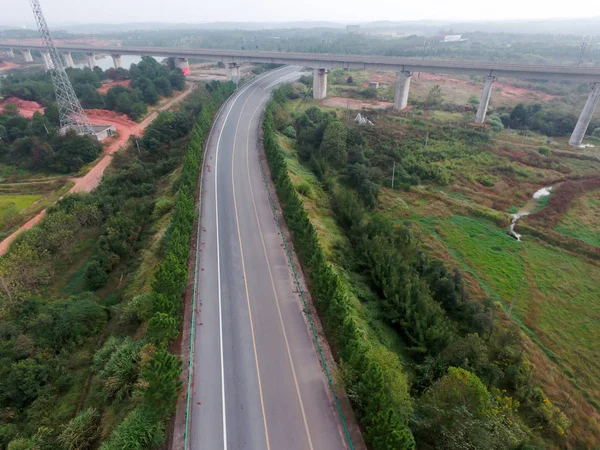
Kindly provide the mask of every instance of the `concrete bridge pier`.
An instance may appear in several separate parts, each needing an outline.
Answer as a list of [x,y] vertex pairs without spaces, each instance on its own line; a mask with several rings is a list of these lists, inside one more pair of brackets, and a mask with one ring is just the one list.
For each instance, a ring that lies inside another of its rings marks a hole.
[[[190,74],[189,58],[176,57],[175,59],[174,57],[175,67],[176,67],[180,69],[185,76],[191,75]],[[238,79],[239,77],[239,68],[238,70]]]
[[486,76],[485,79],[484,85],[480,100],[479,106],[476,113],[475,120],[476,123],[484,123],[492,91],[492,87],[494,82],[497,78],[493,76]]
[[96,60],[95,53],[91,52],[93,53],[86,53],[86,61],[88,66],[92,71],[96,65]]
[[66,67],[72,68],[75,66],[74,63],[71,52],[63,52],[62,55],[63,60]]
[[50,55],[51,54],[47,51],[41,51],[41,54],[44,61],[46,70],[51,70],[53,67],[52,61]]
[[327,69],[313,69],[313,98],[318,100],[322,100],[326,97],[327,93]]
[[240,68],[238,64],[236,63],[229,63],[227,66],[227,79],[234,82],[236,86],[239,84],[240,76]]
[[570,145],[578,147],[582,145],[584,136],[591,121],[596,108],[600,100],[600,82],[592,83],[592,89],[576,124],[575,128],[569,141]]
[[113,64],[116,69],[118,68],[122,68],[121,54],[112,54],[111,56],[113,60]]
[[394,111],[399,111],[404,109],[407,107],[408,101],[409,90],[412,72],[408,71],[403,71],[398,73],[395,96],[394,101]]
[[10,49],[6,49],[5,52],[6,56],[10,58],[14,58],[15,56],[13,49],[9,48]]
[[22,49],[21,52],[24,58],[25,62],[33,62],[33,58],[29,49]]

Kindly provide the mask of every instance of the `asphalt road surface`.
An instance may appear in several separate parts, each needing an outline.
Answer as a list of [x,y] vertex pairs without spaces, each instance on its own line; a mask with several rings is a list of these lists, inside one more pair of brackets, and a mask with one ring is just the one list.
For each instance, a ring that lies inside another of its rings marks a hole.
[[193,449],[304,450],[337,450],[346,448],[339,419],[290,272],[260,172],[257,141],[261,115],[273,89],[279,84],[299,77],[298,68],[284,67],[259,77],[243,87],[223,108],[210,137],[205,158],[202,198],[200,252],[197,277],[199,295],[195,300],[196,324],[192,403],[190,419],[189,447]]

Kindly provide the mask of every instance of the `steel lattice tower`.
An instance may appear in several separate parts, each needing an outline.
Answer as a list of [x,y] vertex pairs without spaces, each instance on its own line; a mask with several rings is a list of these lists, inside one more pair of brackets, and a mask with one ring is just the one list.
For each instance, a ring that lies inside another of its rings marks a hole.
[[48,26],[40,6],[39,0],[30,0],[34,15],[45,46],[48,54],[48,62],[58,105],[61,129],[61,133],[71,129],[75,130],[78,134],[92,134],[93,130],[89,123],[86,115],[75,93],[62,61],[58,52],[54,46]]

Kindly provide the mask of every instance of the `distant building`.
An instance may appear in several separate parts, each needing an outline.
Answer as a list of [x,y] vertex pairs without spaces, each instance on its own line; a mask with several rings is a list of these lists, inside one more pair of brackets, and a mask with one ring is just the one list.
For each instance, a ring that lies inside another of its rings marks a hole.
[[459,42],[463,42],[467,40],[462,38],[462,35],[458,34],[454,34],[456,35],[447,35],[443,36],[443,40],[442,40],[439,42],[446,43]]
[[355,34],[359,32],[360,30],[360,25],[347,25],[346,28],[346,32],[351,34]]
[[379,88],[379,82],[375,81],[369,81],[368,84],[369,87]]

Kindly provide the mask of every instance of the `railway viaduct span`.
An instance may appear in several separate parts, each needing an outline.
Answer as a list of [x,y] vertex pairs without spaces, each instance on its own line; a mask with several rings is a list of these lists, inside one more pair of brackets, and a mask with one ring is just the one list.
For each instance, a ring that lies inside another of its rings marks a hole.
[[[227,65],[229,78],[237,82],[239,78],[239,65],[243,63],[270,63],[303,66],[314,70],[313,97],[320,100],[327,96],[327,70],[338,68],[351,69],[362,69],[394,72],[398,74],[394,106],[394,110],[403,110],[407,105],[411,76],[416,72],[483,76],[484,80],[480,101],[475,118],[476,123],[484,123],[494,81],[501,77],[525,79],[560,80],[589,83],[591,90],[571,137],[569,143],[574,146],[580,146],[600,98],[600,67],[583,67],[517,64],[498,62],[422,60],[382,56],[300,53],[188,48],[146,47],[138,46],[96,46],[81,44],[58,44],[57,48],[62,54],[66,66],[73,66],[72,52],[85,53],[89,67],[94,68],[96,53],[111,54],[115,67],[121,67],[121,55],[148,55],[174,58],[175,63],[185,74],[189,73],[189,58],[221,62]],[[32,61],[31,50],[39,50],[45,59],[45,49],[44,45],[6,43],[0,42],[0,48],[13,57],[15,49],[20,51],[26,61]]]

